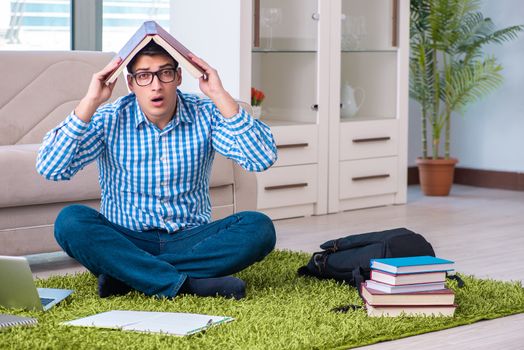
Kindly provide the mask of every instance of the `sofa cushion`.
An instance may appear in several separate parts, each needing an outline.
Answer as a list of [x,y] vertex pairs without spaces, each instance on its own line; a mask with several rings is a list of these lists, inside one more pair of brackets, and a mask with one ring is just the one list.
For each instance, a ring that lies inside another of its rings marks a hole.
[[63,181],[57,182],[47,180],[37,173],[35,165],[37,152],[40,145],[38,144],[0,146],[0,191],[0,207],[6,207],[86,200],[100,198],[100,191],[98,180],[97,168],[94,162],[81,171],[69,181]]
[[[0,62],[2,62],[2,83],[0,87],[0,145],[37,143],[41,142],[45,133],[54,127],[70,113],[87,91],[92,74],[102,69],[115,54],[109,53],[78,51],[0,51]],[[127,88],[121,76],[114,90],[112,100],[127,93]]]

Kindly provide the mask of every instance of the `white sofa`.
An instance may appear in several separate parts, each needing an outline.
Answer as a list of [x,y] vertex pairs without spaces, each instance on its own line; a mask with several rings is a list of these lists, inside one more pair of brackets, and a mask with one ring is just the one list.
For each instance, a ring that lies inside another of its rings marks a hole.
[[[0,51],[0,85],[0,255],[27,255],[61,250],[53,238],[53,223],[60,208],[73,203],[81,203],[98,209],[100,196],[96,163],[91,164],[80,172],[70,181],[55,182],[47,181],[35,171],[36,154],[45,133],[54,127],[70,113],[85,93],[92,75],[108,63],[113,55],[109,53],[78,51]],[[210,185],[213,219],[221,218],[240,210],[251,210],[255,208],[256,198],[256,176],[238,176],[243,170],[231,161],[217,154],[214,162]],[[121,76],[113,93],[114,98],[126,94],[127,89]]]

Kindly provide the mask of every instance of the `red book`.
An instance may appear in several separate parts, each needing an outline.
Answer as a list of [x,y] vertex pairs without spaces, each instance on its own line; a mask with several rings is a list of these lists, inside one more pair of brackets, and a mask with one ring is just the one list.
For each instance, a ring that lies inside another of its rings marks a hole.
[[415,305],[453,305],[455,296],[453,291],[447,288],[439,290],[419,292],[395,294],[391,294],[367,288],[363,282],[361,285],[361,293],[366,303],[376,307],[377,306],[390,306],[394,305],[398,306]]
[[205,74],[204,70],[190,59],[191,51],[183,45],[157,23],[154,21],[146,21],[135,33],[117,54],[122,60],[120,64],[117,68],[106,80],[106,84],[114,82],[122,71],[136,54],[152,40],[162,47],[186,70],[195,78],[199,78]]

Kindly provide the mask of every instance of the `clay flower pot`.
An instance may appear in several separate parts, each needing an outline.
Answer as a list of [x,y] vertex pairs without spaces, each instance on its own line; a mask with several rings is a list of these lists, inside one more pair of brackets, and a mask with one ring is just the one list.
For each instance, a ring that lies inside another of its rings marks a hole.
[[448,196],[453,182],[455,165],[459,162],[456,158],[442,159],[444,158],[434,159],[429,159],[417,158],[416,162],[419,170],[419,175],[421,188],[424,194],[428,196]]

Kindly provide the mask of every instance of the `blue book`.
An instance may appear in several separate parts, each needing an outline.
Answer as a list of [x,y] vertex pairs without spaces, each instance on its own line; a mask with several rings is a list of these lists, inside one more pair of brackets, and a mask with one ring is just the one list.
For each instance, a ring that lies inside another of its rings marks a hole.
[[452,261],[430,256],[412,256],[414,257],[391,258],[371,259],[370,264],[371,268],[374,269],[391,273],[396,274],[419,273],[441,271],[452,271],[454,262]]

